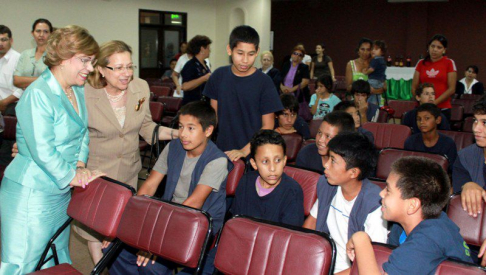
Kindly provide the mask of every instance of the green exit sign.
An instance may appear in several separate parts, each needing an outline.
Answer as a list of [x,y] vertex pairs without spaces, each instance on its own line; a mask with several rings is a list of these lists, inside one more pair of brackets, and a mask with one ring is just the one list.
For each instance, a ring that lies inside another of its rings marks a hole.
[[178,14],[171,14],[171,19],[180,19],[180,15]]

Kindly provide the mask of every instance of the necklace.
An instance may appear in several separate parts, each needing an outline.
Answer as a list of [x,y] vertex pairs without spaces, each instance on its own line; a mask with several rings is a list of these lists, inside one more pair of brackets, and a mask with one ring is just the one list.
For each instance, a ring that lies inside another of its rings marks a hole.
[[71,104],[74,106],[73,93],[72,87],[69,87],[69,88],[64,91],[64,92],[66,95]]
[[116,103],[120,101],[122,99],[126,92],[126,90],[122,91],[119,95],[114,96],[109,94],[105,88],[104,90],[107,96],[109,101],[112,103]]

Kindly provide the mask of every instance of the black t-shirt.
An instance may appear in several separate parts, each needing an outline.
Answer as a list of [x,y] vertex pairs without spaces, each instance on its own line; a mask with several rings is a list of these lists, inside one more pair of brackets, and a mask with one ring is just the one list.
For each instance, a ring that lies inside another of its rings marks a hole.
[[237,77],[231,70],[231,65],[219,68],[212,74],[205,87],[203,94],[211,99],[218,100],[218,124],[219,130],[216,144],[223,151],[227,151],[242,148],[248,144],[251,138],[262,126],[262,116],[271,113],[282,110],[283,106],[273,83],[271,79],[260,70],[256,70],[252,75],[244,77]]
[[[181,76],[184,83],[197,79],[205,75],[210,72],[209,68],[205,67],[198,59],[194,57],[185,64],[181,72]],[[184,90],[184,95],[183,104],[190,103],[188,102],[200,100],[203,91],[206,84],[205,82],[197,87],[191,90]]]
[[452,166],[454,163],[457,156],[457,148],[454,141],[449,137],[439,132],[439,138],[437,142],[434,146],[430,147],[426,146],[423,141],[422,134],[418,133],[411,136],[407,138],[405,142],[404,149],[407,150],[417,151],[431,153],[435,153],[439,154],[446,155],[449,161],[449,170],[452,171]]
[[318,152],[317,145],[313,143],[306,146],[300,150],[297,156],[296,161],[296,166],[302,168],[309,170],[315,171],[322,174],[324,170],[323,164],[322,163],[322,159],[321,154],[320,156]]

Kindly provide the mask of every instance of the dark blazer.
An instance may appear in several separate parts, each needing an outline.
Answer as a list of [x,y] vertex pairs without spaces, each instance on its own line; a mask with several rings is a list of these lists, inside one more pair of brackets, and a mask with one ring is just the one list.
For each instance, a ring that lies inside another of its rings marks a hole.
[[[294,78],[293,86],[297,85],[301,83],[303,79],[310,79],[310,75],[309,66],[303,63],[299,63],[296,74]],[[302,89],[300,94],[298,97],[298,102],[302,102],[304,98],[308,103],[310,100],[310,92],[308,86],[303,89]],[[290,62],[286,62],[283,66],[281,73],[282,79],[281,83],[283,84],[284,80],[288,73],[290,69],[291,64]]]
[[[484,93],[484,87],[482,82],[476,82],[472,87],[472,94],[483,95]],[[456,94],[460,95],[463,94],[464,94],[465,88],[464,84],[458,81],[457,80],[456,89]]]
[[[277,90],[278,91],[280,91],[280,83],[282,82],[282,78],[279,70],[274,67],[267,73],[266,73],[272,80],[274,83]],[[262,70],[261,67],[260,70]]]

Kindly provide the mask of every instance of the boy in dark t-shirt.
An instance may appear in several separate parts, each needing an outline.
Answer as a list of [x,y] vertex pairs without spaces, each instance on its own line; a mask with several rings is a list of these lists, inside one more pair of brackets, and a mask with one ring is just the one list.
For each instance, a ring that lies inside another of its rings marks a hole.
[[236,191],[234,204],[231,210],[232,215],[246,215],[270,221],[293,225],[300,226],[304,223],[303,193],[302,189],[298,183],[290,177],[285,174],[283,170],[286,164],[286,148],[285,141],[279,133],[269,130],[261,130],[251,139],[251,157],[250,162],[255,171],[249,172],[242,177],[239,183]]
[[227,154],[230,159],[234,161],[240,158],[245,157],[250,154],[250,138],[260,129],[274,129],[274,113],[283,109],[278,93],[271,79],[261,71],[256,69],[253,65],[258,55],[259,49],[259,35],[251,26],[238,26],[231,32],[227,51],[232,60],[232,65],[219,68],[212,74],[205,87],[203,94],[211,99],[211,105],[217,112],[219,129],[217,143],[218,147]]
[[[383,264],[384,271],[388,274],[433,274],[440,263],[448,258],[472,263],[469,248],[459,233],[459,228],[441,211],[447,203],[450,193],[450,185],[448,176],[439,164],[429,159],[421,157],[405,157],[396,161],[392,166],[392,170],[387,180],[387,187],[381,191],[383,218],[398,223],[393,226],[388,240],[389,244],[400,245],[394,249],[387,262]],[[354,234],[350,239],[346,247],[347,253],[351,260],[357,261],[359,273],[374,274],[380,274],[369,236],[365,232],[361,231]]]
[[446,155],[449,161],[449,170],[452,171],[452,166],[457,156],[457,149],[453,139],[441,133],[439,133],[437,129],[442,119],[440,109],[435,104],[429,103],[421,104],[417,109],[417,124],[421,133],[417,133],[407,138],[405,142],[404,149],[409,150]]

